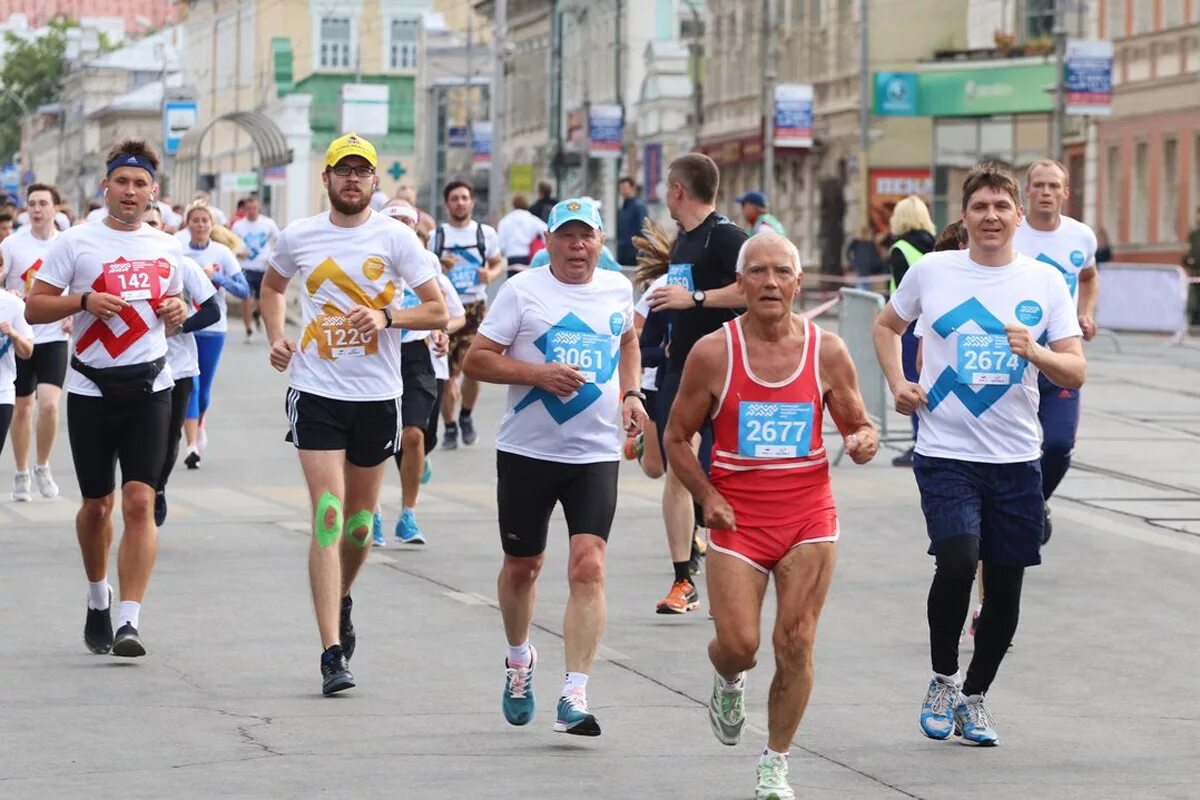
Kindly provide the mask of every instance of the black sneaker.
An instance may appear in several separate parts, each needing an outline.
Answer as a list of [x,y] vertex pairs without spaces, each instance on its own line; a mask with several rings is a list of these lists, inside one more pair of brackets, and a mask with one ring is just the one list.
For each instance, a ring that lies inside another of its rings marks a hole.
[[127,623],[118,629],[112,647],[112,655],[120,657],[140,657],[146,655],[146,650],[136,630],[131,624]]
[[197,469],[201,458],[198,452],[193,451],[188,453],[184,460],[185,465],[189,469]]
[[345,656],[340,646],[334,645],[323,652],[321,659],[321,673],[323,678],[322,693],[327,696],[355,687],[353,675],[349,671]]
[[350,595],[343,597],[341,602],[339,631],[340,635],[341,649],[347,663],[352,657],[356,644],[356,633],[351,619],[352,599]]
[[167,514],[167,503],[164,491],[158,491],[155,496],[154,511],[154,517],[156,526],[162,526],[165,522]]
[[445,430],[441,444],[441,449],[446,450],[456,450],[458,446],[458,428],[457,424],[451,423],[445,426]]
[[891,463],[895,467],[913,467],[914,448],[910,447],[903,453],[893,458]]
[[1041,542],[1043,546],[1047,544],[1051,537],[1052,533],[1051,513],[1048,504],[1044,504],[1044,524]]
[[89,651],[95,654],[108,654],[113,648],[113,635],[111,615],[112,591],[110,587],[109,592],[109,607],[103,610],[93,609],[88,606],[84,632],[84,641]]
[[469,446],[473,445],[477,439],[477,433],[474,426],[472,416],[460,416],[458,424],[462,432],[462,441],[464,445]]

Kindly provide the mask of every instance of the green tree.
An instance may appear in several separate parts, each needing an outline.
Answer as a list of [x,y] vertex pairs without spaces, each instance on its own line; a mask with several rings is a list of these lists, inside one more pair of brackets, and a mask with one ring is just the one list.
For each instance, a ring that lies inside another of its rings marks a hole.
[[66,31],[77,24],[59,17],[49,23],[46,35],[29,41],[8,31],[4,36],[8,49],[0,65],[0,161],[8,161],[12,154],[19,150],[21,139],[21,121],[26,109],[33,112],[40,105],[51,102],[58,97],[65,63]]

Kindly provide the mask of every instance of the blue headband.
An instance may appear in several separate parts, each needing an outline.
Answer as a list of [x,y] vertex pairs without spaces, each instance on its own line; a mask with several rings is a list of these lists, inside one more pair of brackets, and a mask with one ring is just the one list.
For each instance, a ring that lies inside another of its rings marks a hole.
[[156,178],[156,171],[152,163],[146,158],[140,155],[122,154],[117,157],[107,164],[107,175],[111,175],[117,168],[124,167],[134,167],[146,170],[150,175],[151,179]]

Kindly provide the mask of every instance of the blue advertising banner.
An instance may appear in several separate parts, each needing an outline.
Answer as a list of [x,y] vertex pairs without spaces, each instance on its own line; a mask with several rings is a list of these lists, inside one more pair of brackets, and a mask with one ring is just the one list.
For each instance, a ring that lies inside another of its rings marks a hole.
[[614,104],[595,104],[590,107],[589,124],[590,156],[594,158],[615,158],[621,156],[623,145],[623,106]]
[[775,129],[774,144],[776,148],[811,148],[813,143],[813,86],[808,84],[781,84],[776,87],[775,96]]
[[184,136],[198,122],[198,104],[194,101],[178,100],[164,102],[163,113],[163,138],[166,154],[175,155]]
[[486,169],[491,167],[492,160],[491,156],[492,140],[492,126],[490,122],[478,122],[472,124],[473,134],[473,163],[476,168]]
[[876,72],[874,77],[873,114],[880,116],[915,116],[918,112],[918,76],[914,73],[886,72]]
[[1107,115],[1111,114],[1112,94],[1113,47],[1112,41],[1098,40],[1072,40],[1067,43],[1064,70],[1064,89],[1066,93],[1066,104],[1065,113],[1069,115]]
[[644,147],[642,160],[644,171],[643,181],[645,202],[650,203],[662,203],[661,184],[663,178],[662,167],[663,147],[661,143],[646,143]]

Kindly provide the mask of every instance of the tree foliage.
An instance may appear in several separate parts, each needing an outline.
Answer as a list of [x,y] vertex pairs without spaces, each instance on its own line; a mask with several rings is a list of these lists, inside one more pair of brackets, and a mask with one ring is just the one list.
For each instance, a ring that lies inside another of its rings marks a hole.
[[58,97],[65,64],[66,31],[78,23],[59,18],[51,21],[44,36],[27,40],[10,31],[5,34],[7,51],[0,65],[0,158],[6,163],[21,146],[21,121],[26,109],[32,113],[39,106],[53,101]]

